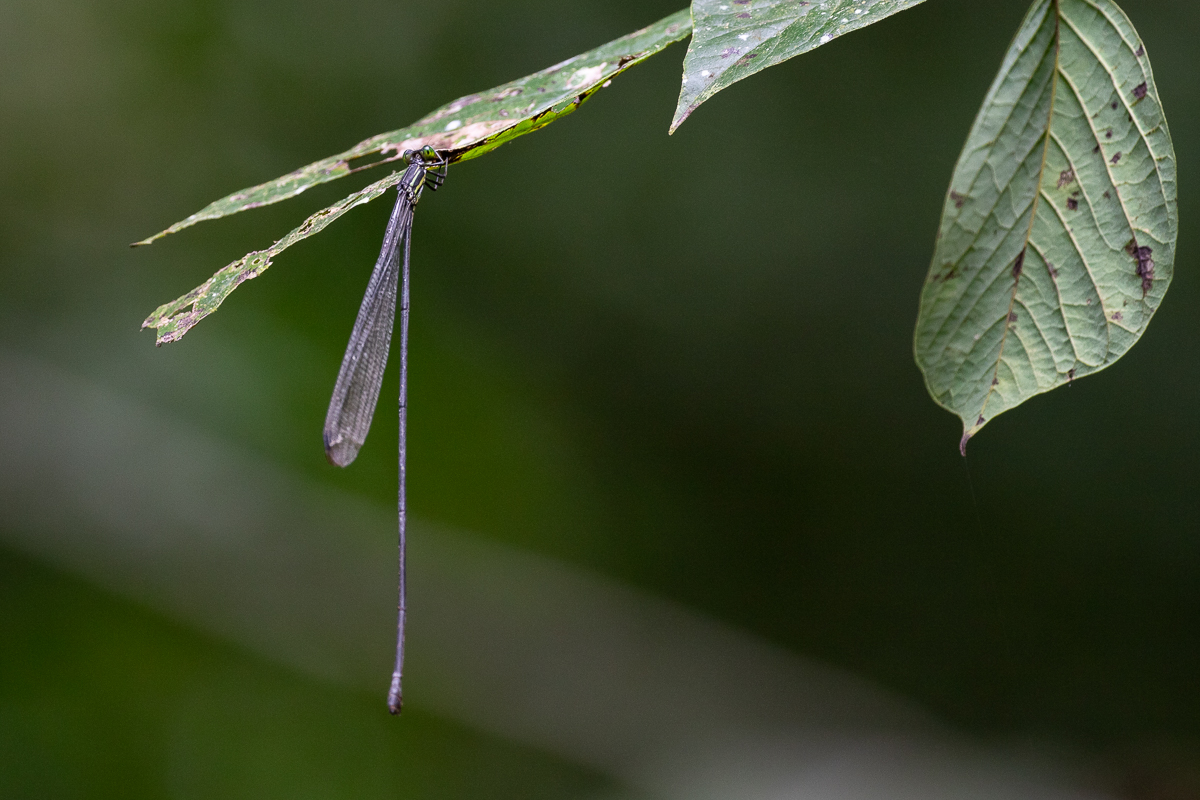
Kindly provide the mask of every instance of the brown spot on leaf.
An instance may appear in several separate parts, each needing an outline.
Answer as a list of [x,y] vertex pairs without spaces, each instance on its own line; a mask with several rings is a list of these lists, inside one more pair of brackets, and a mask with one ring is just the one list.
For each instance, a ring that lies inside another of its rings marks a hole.
[[948,262],[943,267],[945,271],[940,274],[935,274],[931,276],[931,281],[936,283],[939,279],[943,282],[947,282],[956,277],[958,270],[958,266]]
[[746,13],[741,13],[735,16],[737,16],[737,18],[750,18],[752,14]]
[[1120,161],[1122,155],[1119,151],[1111,158],[1111,163],[1115,165]]
[[956,208],[962,208],[967,197],[951,189],[949,196]]
[[1072,211],[1077,210],[1078,206],[1078,201],[1073,197],[1069,197],[1066,202],[1067,209]]
[[1069,383],[1073,382],[1075,375],[1075,369],[1071,368],[1068,372],[1068,381]]
[[1019,279],[1023,269],[1023,263],[1025,258],[1026,250],[1023,249],[1016,258],[1013,264],[1011,272],[1014,279],[1015,280]]
[[1046,265],[1050,275],[1053,279],[1057,279],[1059,274],[1058,269],[1051,264],[1052,263],[1047,262]]
[[1118,311],[1114,311],[1111,315],[1111,319],[1115,322],[1120,322],[1123,318],[1122,312]]
[[1018,318],[1016,311],[1010,311],[1008,315],[1008,320],[1011,324],[1017,322]]
[[1155,263],[1152,258],[1153,249],[1147,246],[1138,246],[1135,238],[1126,246],[1126,252],[1135,258],[1136,264],[1136,273],[1141,279],[1144,298],[1152,286],[1154,278]]
[[1116,110],[1118,106],[1118,102],[1117,101],[1113,101],[1111,105],[1112,110]]
[[1103,194],[1103,198],[1107,199],[1111,199],[1111,195],[1109,191],[1107,189]]
[[1108,130],[1107,130],[1105,135],[1107,139],[1111,139],[1113,134],[1112,130],[1110,129]]
[[748,53],[740,58],[737,62],[735,62],[734,66],[743,66],[749,63],[750,60],[757,57],[757,53]]
[[998,378],[994,377],[991,382],[991,386],[994,387],[999,385],[999,381]]
[[1136,100],[1141,100],[1146,96],[1147,92],[1147,86],[1146,82],[1141,83],[1141,84],[1134,88],[1133,93]]
[[1098,143],[1094,148],[1092,152],[1097,154],[1100,150],[1100,146]]
[[1075,180],[1073,169],[1068,169],[1061,172],[1058,181],[1056,188],[1060,189],[1074,182]]
[[1140,45],[1135,52],[1135,56],[1141,58],[1145,53],[1144,46]]

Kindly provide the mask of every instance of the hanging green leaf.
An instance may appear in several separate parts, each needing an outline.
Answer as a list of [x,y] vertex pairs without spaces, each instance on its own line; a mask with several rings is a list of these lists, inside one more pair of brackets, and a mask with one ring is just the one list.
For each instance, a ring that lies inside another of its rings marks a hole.
[[963,419],[961,447],[991,419],[1031,397],[1111,365],[1139,339],[1165,295],[1172,276],[1177,230],[1175,155],[1144,45],[1126,15],[1112,0],[1037,0],[1024,20],[979,113],[957,165],[944,208],[932,265],[923,290],[915,337],[915,355],[934,400]]
[[691,8],[694,30],[684,65],[683,85],[670,129],[672,133],[701,104],[732,84],[757,72],[825,44],[842,35],[864,27],[919,3],[924,0],[732,0],[693,0]]
[[398,160],[406,149],[418,150],[427,144],[448,155],[452,163],[471,159],[567,115],[618,74],[687,36],[691,30],[690,15],[685,9],[647,27],[534,74],[487,91],[462,97],[440,108],[408,127],[371,137],[348,150],[313,163],[271,181],[239,191],[214,202],[198,212],[135,245],[144,245],[204,220],[214,219],[291,198],[314,186],[369,168]]

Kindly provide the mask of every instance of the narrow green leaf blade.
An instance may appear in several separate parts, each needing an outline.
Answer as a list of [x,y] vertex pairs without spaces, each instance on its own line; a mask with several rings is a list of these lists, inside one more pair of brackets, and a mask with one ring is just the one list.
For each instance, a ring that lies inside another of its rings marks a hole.
[[215,219],[293,197],[312,187],[363,169],[398,160],[405,150],[431,145],[455,162],[477,157],[515,138],[538,129],[570,113],[619,73],[689,35],[692,26],[688,10],[681,10],[652,25],[529,76],[483,92],[462,97],[438,109],[408,127],[371,137],[346,151],[308,165],[280,178],[230,194],[170,227],[135,244],[144,245],[204,220]]
[[274,257],[292,245],[319,232],[351,209],[375,199],[400,182],[404,171],[396,171],[377,182],[312,215],[296,228],[265,250],[251,252],[221,269],[203,284],[181,297],[160,307],[144,321],[142,328],[157,328],[157,345],[178,340],[199,321],[215,311],[230,293],[241,284],[262,274],[271,264]]
[[963,419],[962,446],[990,420],[1033,396],[1110,366],[1139,339],[1165,295],[1172,276],[1178,225],[1174,150],[1143,43],[1123,11],[1111,0],[1036,0],[1021,26],[978,115],[955,170],[944,209],[933,261],[923,289],[914,342],[915,355],[933,399]]
[[693,0],[691,8],[694,30],[684,64],[683,84],[670,131],[674,131],[701,104],[728,86],[759,71],[816,48],[842,35],[864,27],[919,3],[924,0],[745,0]]

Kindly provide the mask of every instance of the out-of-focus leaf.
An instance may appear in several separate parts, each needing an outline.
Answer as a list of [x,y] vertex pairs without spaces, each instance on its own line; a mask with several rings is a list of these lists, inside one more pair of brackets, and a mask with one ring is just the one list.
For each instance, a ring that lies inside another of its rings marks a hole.
[[728,86],[761,70],[816,48],[842,35],[866,26],[919,3],[924,0],[731,0],[693,0],[691,8],[694,30],[684,65],[683,84],[671,128],[671,133],[701,104]]
[[521,135],[538,129],[573,111],[618,74],[685,37],[692,31],[689,12],[685,9],[647,27],[534,74],[487,91],[462,97],[440,108],[408,127],[372,137],[343,152],[313,163],[274,180],[228,195],[181,221],[135,244],[143,245],[204,220],[215,219],[296,196],[307,189],[363,169],[399,159],[405,150],[429,145],[448,155],[452,163],[477,157]]
[[1176,168],[1173,147],[1143,43],[1124,12],[1111,0],[1037,0],[1024,20],[981,109],[958,162],[944,208],[933,262],[923,290],[915,337],[915,355],[934,400],[963,419],[962,446],[992,418],[1032,397],[1112,364],[1138,340],[1164,297],[1172,276],[1177,231]]

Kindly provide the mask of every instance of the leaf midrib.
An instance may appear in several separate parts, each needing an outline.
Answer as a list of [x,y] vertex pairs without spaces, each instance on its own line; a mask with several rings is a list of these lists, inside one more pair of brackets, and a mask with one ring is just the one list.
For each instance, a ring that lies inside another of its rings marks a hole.
[[[965,322],[982,298],[982,293],[972,301],[972,307],[959,319],[956,327],[950,335],[942,349],[943,354],[948,349]],[[948,315],[940,324],[937,331],[930,338],[931,344],[941,338],[946,331],[946,326],[951,323],[952,316]],[[960,258],[965,258],[984,232],[982,227],[971,235],[970,239]],[[1002,191],[997,193],[991,205],[987,209],[984,218],[991,217],[1003,195]],[[1015,102],[1008,110],[1003,121],[998,127],[1000,131],[1010,122],[1017,107]],[[956,303],[963,300],[969,292],[969,283],[956,298]],[[978,176],[978,171],[973,178],[971,185],[963,189],[970,195]],[[981,150],[992,146],[996,143],[994,139],[980,146]],[[995,253],[994,248],[984,261],[985,266]],[[993,97],[989,92],[989,97],[985,100],[985,104],[992,101]],[[1013,59],[1014,66],[1018,59]]]
[[[1041,200],[1042,186],[1051,136],[1051,130],[1057,99],[1058,77],[1060,73],[1061,39],[1060,25],[1062,20],[1060,0],[1051,0],[1054,12],[1054,58],[1051,93],[1044,137],[1042,158],[1036,177],[1038,190],[1035,194],[1029,214],[1029,222],[1023,245],[1018,258],[1022,259],[1022,271],[1024,268],[1024,259],[1029,246],[1038,208]],[[980,424],[979,420],[986,420],[986,410],[998,384],[998,376],[1009,334],[1013,326],[1012,314],[1015,304],[1021,276],[1017,275],[1014,279],[1010,300],[1004,319],[1004,328],[994,370],[976,421],[968,427],[974,427]]]

